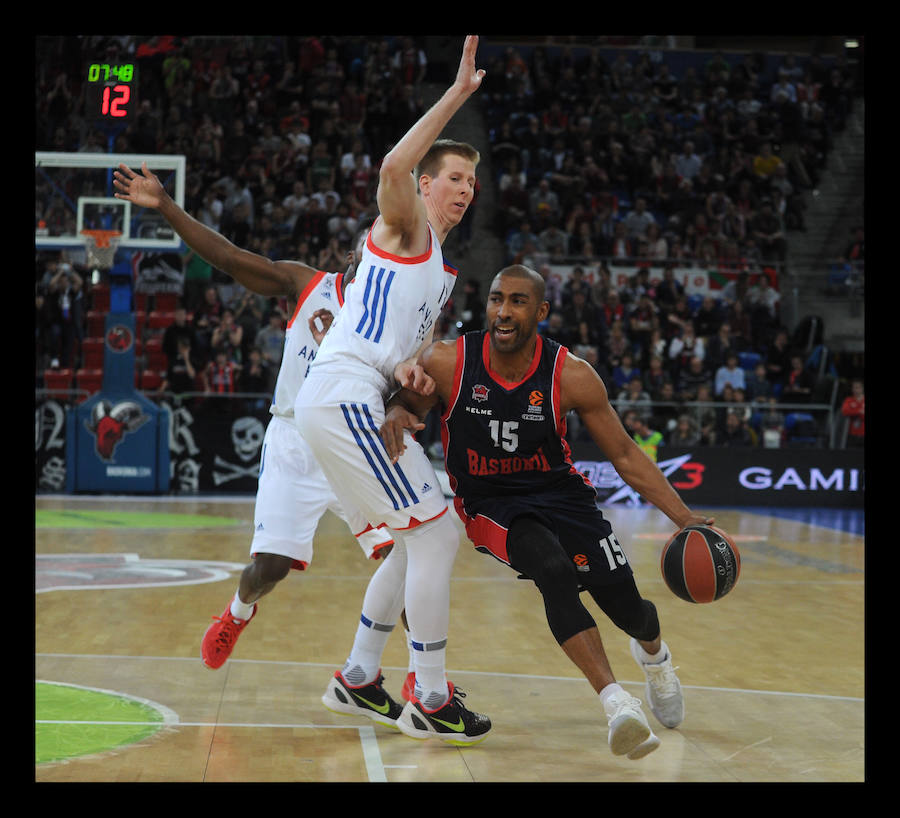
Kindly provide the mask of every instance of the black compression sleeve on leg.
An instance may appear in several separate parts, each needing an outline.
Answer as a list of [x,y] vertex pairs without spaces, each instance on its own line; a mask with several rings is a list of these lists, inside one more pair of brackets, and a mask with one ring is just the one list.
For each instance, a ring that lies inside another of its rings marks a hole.
[[574,565],[560,544],[555,534],[534,517],[524,516],[516,518],[510,526],[507,537],[507,550],[511,566],[533,580],[543,596],[547,620],[555,639],[560,645],[576,634],[597,625],[580,600],[578,576]]
[[629,577],[628,581],[605,586],[594,586],[586,589],[607,617],[619,628],[629,635],[640,641],[653,641],[660,633],[660,625],[656,609],[652,602],[641,597],[633,578]]

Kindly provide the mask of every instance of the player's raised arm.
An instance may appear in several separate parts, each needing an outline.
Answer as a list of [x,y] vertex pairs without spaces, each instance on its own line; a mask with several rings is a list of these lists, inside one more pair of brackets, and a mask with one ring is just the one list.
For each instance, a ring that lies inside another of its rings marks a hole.
[[379,229],[405,235],[415,233],[425,219],[424,208],[417,195],[417,184],[412,174],[417,165],[455,114],[470,96],[480,87],[485,71],[474,67],[479,37],[470,34],[465,41],[457,75],[454,82],[434,105],[417,121],[384,158],[380,171],[377,201],[381,217]]
[[122,163],[114,172],[115,197],[129,201],[141,207],[156,209],[184,241],[190,247],[209,264],[229,275],[249,290],[265,296],[289,295],[296,298],[316,273],[314,269],[302,263],[290,261],[275,261],[238,247],[225,237],[193,218],[171,198],[159,180],[143,162],[140,174]]

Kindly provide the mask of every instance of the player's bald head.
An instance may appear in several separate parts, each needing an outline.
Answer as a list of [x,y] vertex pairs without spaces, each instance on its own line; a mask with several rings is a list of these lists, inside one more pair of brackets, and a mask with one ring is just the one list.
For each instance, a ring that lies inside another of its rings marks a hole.
[[500,278],[507,279],[520,279],[529,285],[537,303],[542,303],[545,299],[545,292],[546,286],[543,277],[536,271],[524,265],[519,264],[515,264],[502,269],[495,277],[494,282],[497,283]]

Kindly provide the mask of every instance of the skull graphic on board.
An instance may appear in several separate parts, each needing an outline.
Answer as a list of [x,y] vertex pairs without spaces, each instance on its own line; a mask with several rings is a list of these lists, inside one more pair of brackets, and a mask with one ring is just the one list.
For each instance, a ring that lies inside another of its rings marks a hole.
[[264,439],[265,427],[256,417],[243,417],[236,419],[231,428],[231,437],[235,452],[244,462],[248,462],[255,458],[258,453]]

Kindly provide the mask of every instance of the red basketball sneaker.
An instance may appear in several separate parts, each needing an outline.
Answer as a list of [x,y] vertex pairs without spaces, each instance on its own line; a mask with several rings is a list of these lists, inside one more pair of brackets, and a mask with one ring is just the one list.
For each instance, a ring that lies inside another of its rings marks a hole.
[[413,696],[415,684],[415,671],[409,671],[403,685],[401,693],[402,697],[405,701],[410,701]]
[[254,604],[253,611],[248,619],[244,620],[236,619],[230,612],[230,602],[221,617],[213,617],[213,624],[209,626],[202,640],[201,651],[203,663],[210,669],[217,669],[222,666],[229,657],[240,634],[256,614],[258,605]]

